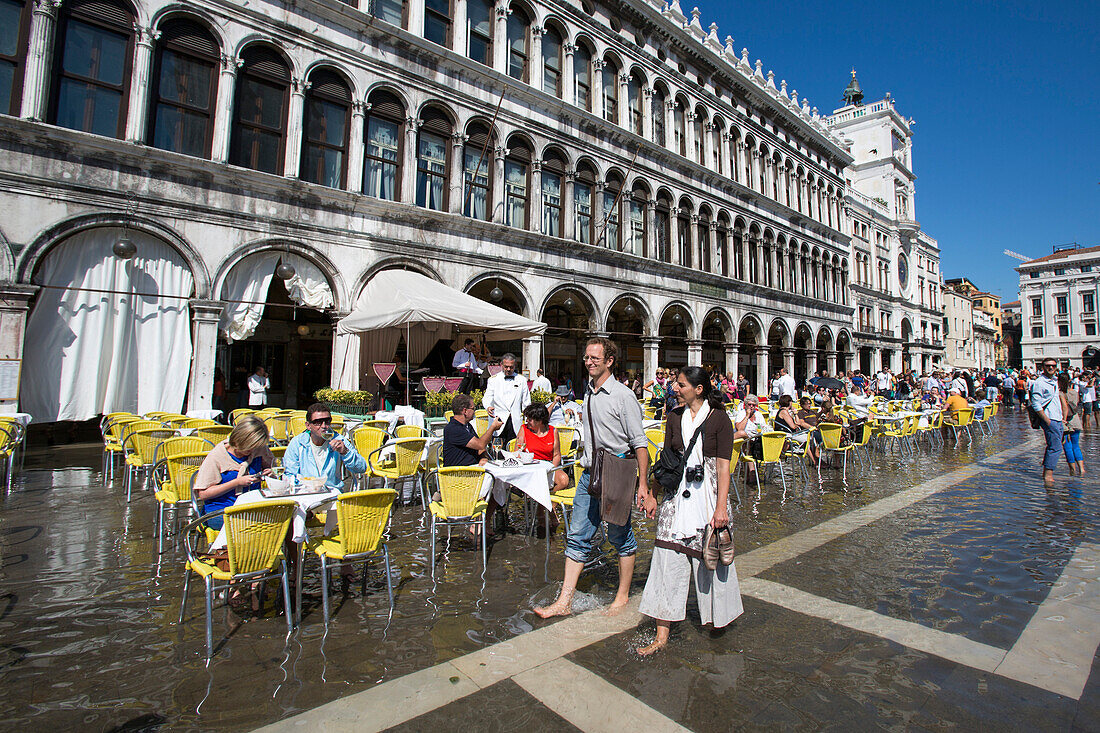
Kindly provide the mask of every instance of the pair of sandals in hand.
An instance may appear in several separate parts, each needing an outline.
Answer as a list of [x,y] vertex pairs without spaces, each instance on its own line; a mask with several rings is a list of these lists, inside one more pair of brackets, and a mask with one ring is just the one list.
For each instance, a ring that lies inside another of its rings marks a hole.
[[719,564],[727,566],[733,563],[735,552],[732,534],[728,525],[717,529],[708,524],[704,531],[702,542],[702,560],[707,569],[713,571],[717,569]]

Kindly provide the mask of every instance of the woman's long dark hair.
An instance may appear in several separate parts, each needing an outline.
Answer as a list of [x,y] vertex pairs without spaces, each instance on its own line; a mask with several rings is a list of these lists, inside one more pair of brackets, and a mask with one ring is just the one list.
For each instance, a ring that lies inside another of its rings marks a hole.
[[704,368],[697,366],[687,366],[679,369],[679,374],[683,375],[689,384],[693,387],[703,387],[702,397],[706,400],[712,409],[721,410],[725,409],[724,402],[719,390],[714,388],[709,372]]

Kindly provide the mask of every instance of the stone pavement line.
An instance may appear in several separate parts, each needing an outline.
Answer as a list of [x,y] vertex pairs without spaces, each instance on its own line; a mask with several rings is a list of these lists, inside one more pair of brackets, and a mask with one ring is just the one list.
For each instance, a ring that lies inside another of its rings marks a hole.
[[[320,727],[327,731],[379,731],[413,719],[509,677],[513,677],[603,639],[636,627],[642,618],[637,609],[641,598],[636,595],[620,615],[608,618],[598,609],[567,618],[449,661],[386,682],[257,729],[266,733],[289,733]],[[983,465],[998,463],[1035,447],[1040,442],[1035,439],[870,504],[737,557],[738,577],[748,579],[780,562],[784,562],[979,473]]]
[[621,733],[625,730],[635,730],[650,733],[681,733],[689,730],[663,715],[633,696],[594,673],[567,660],[559,658],[517,675],[512,680],[551,710],[581,730],[590,733]]
[[1100,611],[1100,544],[1081,543],[1059,578],[995,673],[1075,699],[1080,699],[1090,674],[1095,653],[1100,645],[1100,625],[1096,622]]

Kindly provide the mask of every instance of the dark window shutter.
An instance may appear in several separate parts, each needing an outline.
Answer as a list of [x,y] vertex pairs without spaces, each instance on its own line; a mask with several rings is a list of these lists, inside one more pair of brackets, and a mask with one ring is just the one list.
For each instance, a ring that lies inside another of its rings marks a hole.
[[96,20],[102,23],[115,26],[128,32],[133,32],[133,12],[126,6],[120,3],[109,0],[78,0],[70,6],[71,15]]
[[403,122],[405,118],[404,108],[399,98],[395,95],[389,92],[383,91],[376,91],[370,95],[369,100],[371,107],[369,113],[373,116],[380,117],[400,122]]
[[250,74],[265,76],[283,82],[289,82],[290,78],[289,68],[281,56],[274,50],[264,46],[248,48],[241,54],[244,62],[243,70]]
[[488,126],[482,123],[474,123],[468,128],[467,133],[468,138],[467,145],[479,150],[484,149],[489,139],[489,130]]
[[429,108],[422,112],[421,117],[422,125],[421,130],[432,134],[444,136],[449,136],[451,133],[451,124],[448,118],[441,112],[435,109]]
[[161,30],[162,34],[160,40],[163,43],[199,56],[217,58],[219,54],[219,48],[216,40],[213,35],[198,23],[187,20],[173,20],[164,24]]
[[331,71],[323,70],[314,73],[311,78],[311,91],[314,95],[323,96],[350,105],[351,94],[346,83],[339,75]]

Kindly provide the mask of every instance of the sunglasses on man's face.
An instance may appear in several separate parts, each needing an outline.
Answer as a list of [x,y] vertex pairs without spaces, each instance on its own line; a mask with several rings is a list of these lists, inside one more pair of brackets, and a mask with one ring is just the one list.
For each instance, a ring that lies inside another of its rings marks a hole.
[[330,417],[328,418],[324,418],[316,419],[311,421],[312,424],[321,425],[330,425],[332,422],[332,418]]

